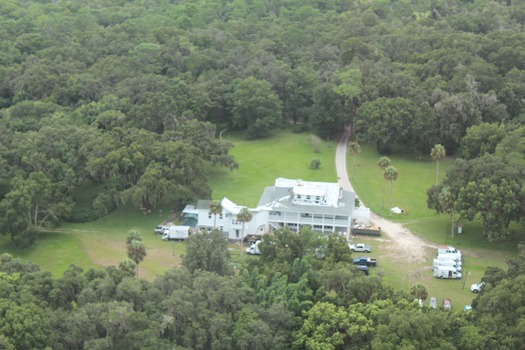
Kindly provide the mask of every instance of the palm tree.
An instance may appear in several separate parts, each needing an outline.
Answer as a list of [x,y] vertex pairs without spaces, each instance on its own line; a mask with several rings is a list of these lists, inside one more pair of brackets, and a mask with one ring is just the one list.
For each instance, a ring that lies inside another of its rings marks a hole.
[[446,151],[444,147],[440,144],[436,144],[432,149],[430,154],[432,158],[432,159],[436,161],[436,186],[438,185],[439,169],[439,161],[445,157],[446,155]]
[[392,194],[393,182],[397,180],[398,176],[398,172],[397,169],[392,166],[390,166],[385,169],[384,176],[385,180],[390,182],[390,199],[389,216],[391,216],[392,210],[391,212],[392,206]]
[[242,208],[236,216],[237,221],[242,222],[242,231],[240,241],[240,253],[242,259],[243,253],[243,241],[244,237],[245,223],[251,221],[253,216],[252,215],[248,210],[247,208]]
[[220,201],[214,201],[209,204],[209,210],[210,214],[214,215],[214,228],[216,228],[216,219],[218,214],[222,214],[223,207]]
[[359,142],[350,142],[348,145],[348,150],[352,156],[353,158],[353,175],[355,179],[355,173],[356,169],[355,162],[355,156],[360,153],[360,145],[357,143]]
[[141,236],[139,232],[135,230],[131,230],[128,232],[128,236],[126,240],[127,246],[127,252],[128,258],[132,260],[136,265],[136,275],[138,278],[138,273],[139,263],[143,261],[147,253]]
[[[391,160],[387,157],[382,156],[378,161],[377,164],[384,174],[384,173],[386,169],[387,168],[392,165],[392,164]],[[384,208],[384,189],[386,181],[386,178],[384,182],[383,181],[382,192],[382,208]]]
[[425,285],[421,283],[417,283],[412,286],[411,285],[410,291],[409,291],[411,295],[418,299],[420,299],[424,301],[428,296],[428,291]]
[[452,240],[454,237],[455,215],[455,200],[451,188],[447,186],[443,188],[439,194],[438,199],[443,212],[449,213],[451,216],[451,236]]

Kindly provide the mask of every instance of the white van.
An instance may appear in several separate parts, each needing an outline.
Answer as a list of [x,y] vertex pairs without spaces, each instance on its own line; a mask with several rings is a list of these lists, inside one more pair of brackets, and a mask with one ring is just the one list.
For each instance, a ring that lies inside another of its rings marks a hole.
[[433,268],[433,276],[438,278],[455,279],[459,279],[462,277],[461,273],[454,268],[453,267],[443,266],[438,266]]
[[461,258],[459,258],[453,255],[445,254],[440,254],[435,258],[438,260],[447,260],[456,262],[458,265],[462,265],[462,261]]
[[442,248],[438,249],[438,255],[446,254],[447,255],[451,255],[456,257],[459,259],[461,259],[461,252],[455,248],[453,247],[448,247],[446,248]]
[[433,266],[434,268],[438,266],[446,266],[455,268],[457,271],[461,272],[462,270],[462,269],[461,265],[457,264],[457,262],[453,260],[446,260],[434,259],[433,262]]

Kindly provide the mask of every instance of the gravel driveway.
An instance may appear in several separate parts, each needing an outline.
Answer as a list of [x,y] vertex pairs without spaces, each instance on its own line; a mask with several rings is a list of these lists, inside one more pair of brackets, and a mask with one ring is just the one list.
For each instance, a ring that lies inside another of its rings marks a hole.
[[[438,247],[428,243],[413,234],[401,224],[395,223],[376,214],[371,212],[370,221],[381,228],[381,232],[385,234],[391,242],[396,244],[390,248],[396,258],[402,259],[407,262],[421,262],[425,260],[427,253],[424,251],[429,248],[435,249]],[[346,165],[347,144],[350,136],[350,128],[347,127],[341,137],[336,150],[336,167],[340,185],[346,190],[355,192],[349,180]]]

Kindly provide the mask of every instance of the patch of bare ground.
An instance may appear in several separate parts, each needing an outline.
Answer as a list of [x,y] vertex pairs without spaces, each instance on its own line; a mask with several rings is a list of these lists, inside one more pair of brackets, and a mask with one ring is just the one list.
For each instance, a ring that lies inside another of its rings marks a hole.
[[434,245],[426,242],[413,234],[402,225],[380,217],[378,215],[371,213],[371,219],[375,225],[381,227],[381,230],[387,237],[391,241],[393,245],[390,250],[394,259],[402,260],[411,263],[416,263],[425,261],[428,254],[428,249],[433,249],[438,248]]

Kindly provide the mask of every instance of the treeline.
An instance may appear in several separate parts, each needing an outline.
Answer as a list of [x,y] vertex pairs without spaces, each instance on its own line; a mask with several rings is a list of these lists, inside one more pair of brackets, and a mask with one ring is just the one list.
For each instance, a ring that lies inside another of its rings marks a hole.
[[[375,143],[380,153],[407,152],[426,157],[435,144],[442,144],[450,155],[468,153],[472,159],[485,154],[487,148],[460,149],[469,128],[485,123],[502,132],[505,138],[518,134],[518,142],[507,142],[507,151],[522,155],[525,83],[524,3],[481,0],[386,1],[315,0],[124,1],[97,0],[85,2],[5,0],[0,3],[0,193],[0,232],[11,235],[18,247],[32,244],[40,227],[64,220],[89,220],[110,211],[124,201],[147,211],[164,202],[181,202],[211,195],[205,176],[208,162],[234,168],[238,165],[228,152],[232,145],[219,138],[221,130],[243,130],[248,138],[264,137],[285,124],[293,124],[296,132],[309,129],[324,138],[331,138],[347,124],[353,124],[359,141]],[[87,204],[74,199],[71,192],[89,182],[100,189]],[[523,156],[507,161],[509,167],[518,167],[519,176],[523,175]],[[524,218],[522,208],[509,217],[511,221]],[[501,228],[508,229],[504,224],[491,225],[489,236]],[[468,216],[479,217],[479,211]]]
[[0,346],[4,349],[156,349],[382,349],[522,349],[525,345],[522,331],[523,307],[525,292],[525,252],[522,246],[518,258],[508,261],[508,271],[489,267],[484,278],[486,285],[473,302],[473,310],[466,312],[449,312],[428,307],[426,300],[422,308],[414,298],[426,299],[426,288],[420,284],[410,290],[412,294],[395,291],[384,285],[380,276],[366,276],[352,265],[351,253],[345,240],[335,235],[321,237],[308,228],[299,233],[284,230],[263,237],[261,259],[246,256],[243,266],[237,271],[232,267],[226,242],[220,232],[194,234],[190,237],[181,267],[168,271],[151,282],[134,278],[134,269],[110,267],[103,270],[87,270],[70,265],[61,278],[54,278],[34,264],[16,259],[6,253],[0,257]]

